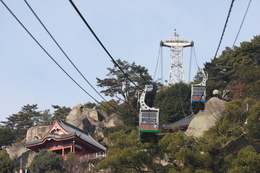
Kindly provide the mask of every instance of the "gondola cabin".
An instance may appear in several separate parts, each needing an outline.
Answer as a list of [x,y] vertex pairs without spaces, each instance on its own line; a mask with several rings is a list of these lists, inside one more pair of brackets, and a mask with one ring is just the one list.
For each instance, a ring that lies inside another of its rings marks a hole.
[[204,110],[204,107],[206,100],[205,86],[201,86],[193,85],[192,87],[191,94],[192,92],[191,99],[192,111],[196,113],[195,114],[200,110]]
[[151,91],[153,88],[153,86],[151,85],[145,85],[145,88],[142,93],[140,99],[140,104],[139,121],[139,129],[140,139],[141,143],[147,142],[151,142],[152,143],[157,142],[158,138],[159,122],[159,109],[148,107],[145,103],[145,95],[147,91]]
[[204,110],[205,106],[206,98],[206,87],[207,75],[205,74],[203,69],[199,69],[200,73],[201,72],[203,79],[201,83],[197,84],[192,84],[191,87],[191,106],[192,112],[196,114],[198,112],[201,110]]
[[152,143],[157,141],[157,136],[159,128],[159,109],[154,109],[144,110],[140,109],[139,120],[139,128],[140,138],[141,142],[152,142]]

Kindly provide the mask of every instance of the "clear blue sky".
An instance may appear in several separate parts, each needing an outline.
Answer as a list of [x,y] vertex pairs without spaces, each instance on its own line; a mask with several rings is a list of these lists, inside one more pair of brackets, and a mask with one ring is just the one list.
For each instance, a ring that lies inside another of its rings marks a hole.
[[[182,37],[186,37],[195,43],[196,57],[200,68],[206,62],[210,62],[214,56],[218,45],[230,6],[232,0],[199,0],[195,1],[189,0],[176,1],[171,0],[157,1],[153,0],[131,1],[113,0],[107,1],[73,0],[76,5],[114,59],[119,59],[147,67],[151,76],[153,77],[158,57],[160,41],[172,36],[175,28]],[[0,121],[5,120],[8,116],[18,112],[25,104],[38,104],[39,110],[51,109],[51,104],[63,106],[72,107],[80,103],[95,102],[65,75],[25,31],[4,6],[0,3],[0,104]],[[103,89],[96,87],[96,77],[104,79],[108,72],[107,67],[114,67],[108,55],[104,51],[82,21],[68,0],[28,0],[28,2],[51,33],[69,57],[87,79],[99,91]],[[88,92],[99,101],[103,101],[100,97],[81,77],[54,43],[28,8],[24,1],[18,0],[6,0],[4,1],[24,25],[57,62]],[[246,10],[249,0],[236,0],[232,9],[228,24],[218,53],[218,57],[226,46],[232,47],[234,41]],[[235,45],[239,46],[241,41],[249,41],[256,35],[260,35],[260,1],[252,0],[249,10]],[[170,58],[168,49],[163,47],[164,79],[167,79]],[[190,48],[186,48],[184,52],[184,64],[186,81],[189,73]],[[191,81],[196,73],[196,65],[192,62]]]

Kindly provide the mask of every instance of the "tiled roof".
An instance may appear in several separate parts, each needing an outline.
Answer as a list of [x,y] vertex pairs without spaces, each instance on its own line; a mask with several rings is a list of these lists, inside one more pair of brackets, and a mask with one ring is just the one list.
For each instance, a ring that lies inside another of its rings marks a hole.
[[31,145],[43,142],[45,139],[51,137],[52,138],[59,139],[63,139],[68,138],[74,136],[74,134],[59,135],[55,134],[47,134],[49,135],[45,137],[47,138],[44,138],[30,142],[26,143],[23,144],[26,145]]
[[192,114],[180,120],[173,123],[168,124],[164,124],[163,127],[166,128],[170,128],[174,126],[175,125],[181,127],[179,126],[184,126],[189,125],[189,124],[195,116],[195,114]]
[[106,151],[106,148],[100,144],[94,139],[92,138],[90,134],[85,131],[82,130],[66,122],[61,120],[57,120],[58,124],[65,130],[71,134],[75,134],[76,135],[83,140],[96,147],[104,151]]
[[43,142],[45,139],[50,137],[51,138],[58,139],[62,139],[69,138],[76,135],[78,137],[84,141],[104,151],[106,151],[106,148],[100,144],[94,139],[92,138],[90,134],[68,123],[59,119],[55,121],[63,128],[63,129],[69,133],[70,134],[59,135],[51,133],[50,133],[44,138],[30,142],[23,144],[26,145],[31,145]]

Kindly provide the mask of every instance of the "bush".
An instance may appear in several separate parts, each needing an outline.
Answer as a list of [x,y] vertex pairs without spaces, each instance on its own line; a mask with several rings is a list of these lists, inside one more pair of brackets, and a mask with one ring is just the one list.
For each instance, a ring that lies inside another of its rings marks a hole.
[[60,173],[62,172],[62,166],[61,164],[62,160],[61,156],[60,156],[53,152],[49,152],[45,150],[43,150],[35,156],[29,168],[29,171],[35,173],[41,173],[45,172]]
[[13,160],[11,159],[6,151],[7,150],[0,150],[0,173],[12,173],[14,168],[13,164]]

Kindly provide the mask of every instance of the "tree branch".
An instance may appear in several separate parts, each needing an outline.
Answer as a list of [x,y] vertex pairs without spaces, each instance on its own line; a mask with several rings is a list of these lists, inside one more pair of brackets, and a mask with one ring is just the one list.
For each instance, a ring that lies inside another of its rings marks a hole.
[[223,146],[219,149],[222,150],[223,149],[230,144],[230,143],[235,141],[241,138],[245,135],[252,131],[253,130],[248,130],[250,131],[244,132],[239,136],[238,137],[228,141],[226,144],[222,145]]

